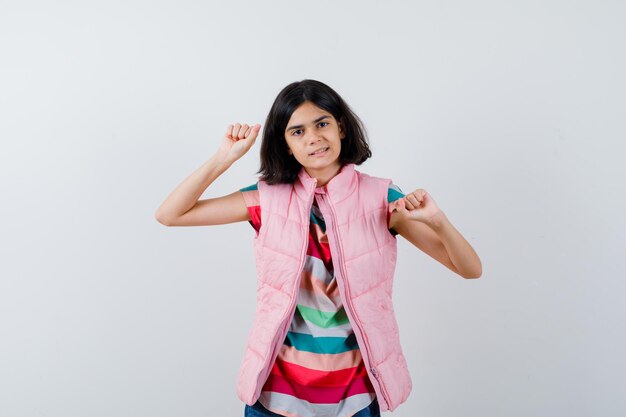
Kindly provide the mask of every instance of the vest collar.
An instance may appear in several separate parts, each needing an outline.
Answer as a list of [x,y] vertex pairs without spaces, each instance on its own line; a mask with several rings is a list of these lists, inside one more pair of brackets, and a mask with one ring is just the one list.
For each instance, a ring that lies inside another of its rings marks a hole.
[[[341,201],[348,197],[356,188],[358,179],[354,163],[342,165],[340,170],[325,186],[320,188],[318,192],[327,194],[330,199],[335,202]],[[317,180],[309,175],[303,167],[302,167],[296,180],[293,185],[296,193],[298,197],[306,201],[316,189],[317,185]]]

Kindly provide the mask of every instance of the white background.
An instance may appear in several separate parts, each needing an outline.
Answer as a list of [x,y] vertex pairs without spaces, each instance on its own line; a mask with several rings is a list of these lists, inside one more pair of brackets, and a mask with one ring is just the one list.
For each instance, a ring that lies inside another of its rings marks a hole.
[[[154,212],[172,189],[211,156],[229,123],[263,123],[276,94],[288,83],[306,78],[318,79],[334,88],[366,123],[374,157],[357,169],[391,179],[406,192],[424,187],[480,255],[484,275],[478,280],[463,280],[400,237],[394,296],[402,343],[413,380],[412,396],[391,415],[440,417],[621,416],[626,414],[625,309],[626,199],[624,195],[626,6],[620,1],[257,1],[104,1],[94,2],[0,1],[0,254],[0,415],[4,417],[98,417],[243,416],[243,404],[235,394],[236,376],[253,316],[256,280],[252,247],[253,229],[246,223],[207,227],[165,227],[154,220]],[[202,196],[220,196],[255,182],[260,141]]]

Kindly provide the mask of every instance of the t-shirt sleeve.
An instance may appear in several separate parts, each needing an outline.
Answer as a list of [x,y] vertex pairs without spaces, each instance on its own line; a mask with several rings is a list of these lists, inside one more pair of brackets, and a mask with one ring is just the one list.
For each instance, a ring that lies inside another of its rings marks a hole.
[[241,191],[244,199],[251,219],[249,222],[258,234],[261,226],[261,222],[260,201],[258,187],[258,182],[242,189],[238,190]]
[[[388,189],[388,203],[391,203],[405,196],[405,195],[398,186],[391,182]],[[388,211],[387,216],[387,221],[388,227],[390,221],[391,215],[391,211]],[[390,233],[395,236],[399,233],[392,228],[389,228]]]

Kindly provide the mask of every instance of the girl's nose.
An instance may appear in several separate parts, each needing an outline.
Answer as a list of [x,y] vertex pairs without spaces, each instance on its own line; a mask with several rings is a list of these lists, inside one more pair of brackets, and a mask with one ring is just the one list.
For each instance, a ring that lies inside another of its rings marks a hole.
[[320,139],[320,136],[315,133],[310,133],[308,139],[308,143],[313,144],[313,143],[317,143]]

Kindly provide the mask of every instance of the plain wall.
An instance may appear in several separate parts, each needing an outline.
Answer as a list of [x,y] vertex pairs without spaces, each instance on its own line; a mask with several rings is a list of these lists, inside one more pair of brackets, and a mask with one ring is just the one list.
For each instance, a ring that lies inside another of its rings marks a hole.
[[[482,258],[483,277],[465,281],[400,237],[394,296],[401,340],[413,379],[412,396],[391,415],[448,417],[617,416],[626,415],[624,310],[626,237],[624,184],[626,7],[621,1],[314,1],[219,1],[108,1],[92,2],[0,2],[0,246],[0,415],[8,417],[201,417],[243,415],[243,403],[236,397],[235,381],[253,316],[256,279],[252,245],[253,229],[246,223],[207,227],[165,227],[154,220],[155,211],[172,189],[211,156],[230,122],[263,123],[276,94],[288,83],[310,77],[327,83],[346,99],[368,129],[374,156],[357,169],[391,179],[406,192],[424,187]],[[253,148],[207,190],[203,199],[226,194],[256,182],[260,136]]]

